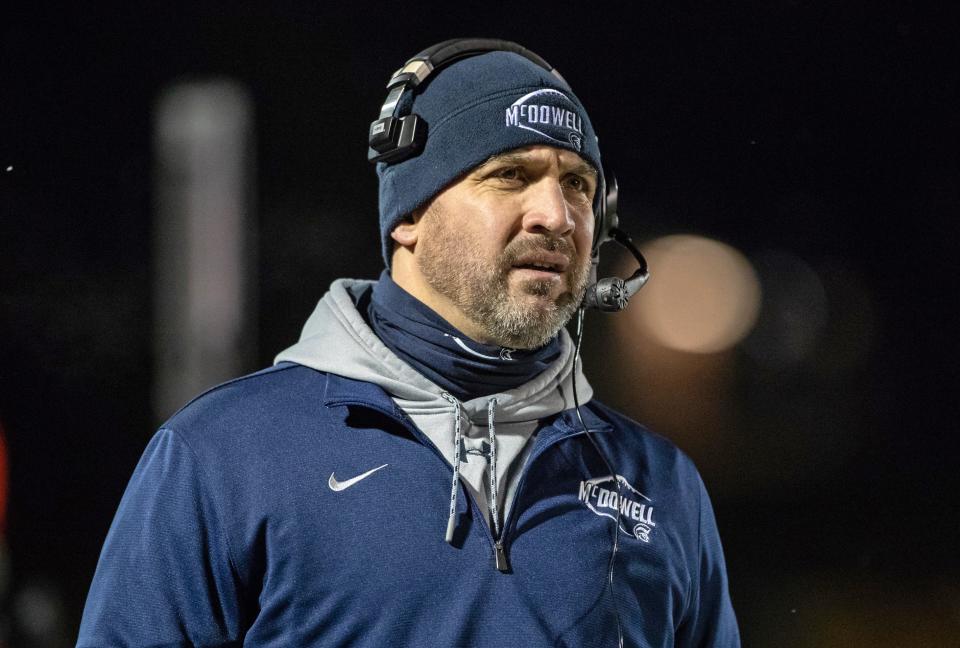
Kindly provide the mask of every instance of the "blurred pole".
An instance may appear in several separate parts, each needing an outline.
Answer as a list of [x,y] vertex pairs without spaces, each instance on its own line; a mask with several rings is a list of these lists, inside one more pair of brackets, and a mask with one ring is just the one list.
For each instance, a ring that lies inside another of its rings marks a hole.
[[253,225],[250,206],[253,202],[252,141],[252,105],[245,88],[228,80],[179,83],[166,89],[160,97],[155,115],[156,215],[154,234],[154,300],[155,378],[153,392],[154,413],[161,421],[202,390],[248,370],[256,357],[254,345],[256,316],[254,295]]

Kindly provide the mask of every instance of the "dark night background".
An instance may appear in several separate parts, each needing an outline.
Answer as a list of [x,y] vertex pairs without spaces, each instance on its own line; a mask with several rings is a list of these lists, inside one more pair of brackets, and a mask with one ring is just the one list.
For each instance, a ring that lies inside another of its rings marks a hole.
[[[227,77],[245,85],[254,103],[256,280],[255,349],[248,371],[267,365],[291,341],[332,278],[377,276],[379,269],[375,174],[365,159],[365,130],[378,111],[390,72],[423,47],[454,36],[483,35],[519,41],[558,67],[589,109],[607,164],[621,180],[621,223],[641,241],[673,232],[695,233],[727,242],[755,262],[768,250],[787,250],[817,270],[826,287],[830,319],[810,356],[783,372],[740,350],[730,351],[729,414],[714,430],[657,428],[692,455],[711,490],[728,560],[732,594],[746,646],[954,646],[960,633],[960,525],[957,470],[958,292],[955,284],[960,205],[960,138],[955,11],[873,4],[773,0],[724,6],[638,3],[631,9],[547,2],[385,6],[237,2],[7,7],[0,30],[0,414],[10,460],[0,646],[70,646],[104,536],[133,467],[159,420],[149,401],[153,367],[153,110],[162,90],[176,81]],[[607,321],[588,326],[585,363],[599,396],[644,420],[644,377],[606,371],[606,356],[619,350]]]

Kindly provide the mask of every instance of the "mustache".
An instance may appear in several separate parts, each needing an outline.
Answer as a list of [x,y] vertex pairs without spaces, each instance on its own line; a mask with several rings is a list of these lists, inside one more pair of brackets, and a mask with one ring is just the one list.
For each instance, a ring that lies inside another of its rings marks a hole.
[[550,252],[558,252],[566,256],[570,263],[577,263],[578,257],[575,248],[569,241],[544,234],[539,234],[512,241],[501,254],[501,263],[503,267],[510,267],[519,259],[525,255],[541,251]]

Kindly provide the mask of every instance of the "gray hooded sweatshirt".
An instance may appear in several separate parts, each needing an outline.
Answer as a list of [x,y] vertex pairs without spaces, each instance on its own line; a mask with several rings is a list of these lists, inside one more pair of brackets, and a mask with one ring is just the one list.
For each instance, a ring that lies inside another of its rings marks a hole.
[[[456,486],[459,476],[497,535],[507,516],[521,472],[542,419],[574,407],[573,387],[575,346],[565,328],[560,331],[561,353],[557,360],[532,380],[514,389],[461,402],[417,372],[387,348],[368,325],[355,306],[362,294],[373,289],[373,281],[342,279],[333,282],[305,324],[298,342],[278,355],[274,363],[291,362],[352,379],[373,383],[383,388],[454,468],[451,511],[455,510]],[[593,391],[577,365],[576,374],[578,396],[581,404],[590,400]],[[455,449],[459,436],[461,450],[458,457]],[[448,540],[452,533],[452,514]]]

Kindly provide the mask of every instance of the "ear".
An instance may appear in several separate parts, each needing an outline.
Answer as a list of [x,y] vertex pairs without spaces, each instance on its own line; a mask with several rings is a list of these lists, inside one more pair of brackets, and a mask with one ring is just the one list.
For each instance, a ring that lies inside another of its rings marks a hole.
[[415,213],[414,214],[405,216],[395,227],[391,233],[391,238],[400,245],[406,247],[414,246],[418,238],[419,214]]

